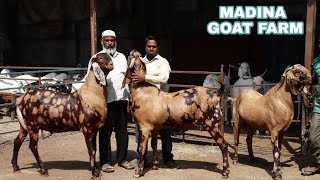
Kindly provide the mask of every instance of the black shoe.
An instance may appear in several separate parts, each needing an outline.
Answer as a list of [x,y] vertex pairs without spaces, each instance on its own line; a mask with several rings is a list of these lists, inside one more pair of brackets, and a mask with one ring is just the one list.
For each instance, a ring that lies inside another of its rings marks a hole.
[[170,161],[164,161],[164,166],[171,169],[179,169],[182,167],[180,165],[173,160],[168,160]]

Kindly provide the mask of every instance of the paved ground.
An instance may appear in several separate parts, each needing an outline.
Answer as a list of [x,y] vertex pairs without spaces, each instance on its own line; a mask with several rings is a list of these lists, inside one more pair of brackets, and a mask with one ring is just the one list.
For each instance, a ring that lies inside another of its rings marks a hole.
[[[27,180],[42,179],[46,180],[57,179],[73,179],[77,180],[90,179],[91,173],[87,170],[89,166],[88,156],[86,146],[82,134],[78,132],[55,134],[39,141],[39,152],[41,157],[49,171],[49,177],[41,177],[37,171],[38,166],[31,152],[28,147],[29,142],[26,140],[20,151],[18,162],[22,170],[20,173],[13,173],[10,162],[12,155],[13,143],[12,141],[17,132],[10,135],[0,135],[0,180]],[[174,147],[173,151],[174,157],[181,166],[181,169],[175,169],[161,168],[156,171],[146,168],[144,177],[139,178],[142,180],[147,179],[190,180],[199,179],[203,180],[210,179],[221,179],[222,163],[222,158],[221,153],[218,147],[209,145],[212,141],[206,137],[210,136],[205,132],[195,131],[188,131],[186,137],[186,142],[182,142],[182,136],[179,135],[174,137]],[[271,179],[271,171],[273,163],[271,144],[269,139],[262,139],[254,138],[254,151],[257,163],[253,164],[249,164],[244,136],[241,136],[240,143],[240,163],[236,165],[232,165],[233,149],[229,147],[230,156],[229,160],[231,173],[229,179],[245,180],[252,179]],[[284,179],[301,180],[299,179],[314,180],[319,179],[320,175],[316,175],[309,177],[302,176],[299,171],[307,162],[307,158],[300,155],[300,146],[298,140],[285,140],[281,158],[283,174]],[[134,170],[126,170],[115,165],[115,172],[110,174],[102,173],[102,179],[133,179]],[[129,125],[130,134],[129,145],[128,160],[135,165],[135,152],[136,146],[133,126]],[[227,128],[225,136],[228,141],[233,145],[233,139]],[[115,155],[115,139],[113,135],[112,140],[112,146],[113,152]],[[148,152],[148,159],[150,160],[151,151]],[[5,128],[0,126],[0,133]],[[158,147],[161,148],[161,142],[159,141]],[[17,129],[18,125],[11,125]]]

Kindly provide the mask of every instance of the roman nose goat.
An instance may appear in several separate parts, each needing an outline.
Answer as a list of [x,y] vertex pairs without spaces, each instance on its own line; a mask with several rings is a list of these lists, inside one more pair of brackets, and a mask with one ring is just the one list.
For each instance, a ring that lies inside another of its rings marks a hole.
[[[157,141],[158,131],[162,129],[181,129],[185,130],[196,127],[200,127],[208,132],[217,143],[223,155],[223,170],[222,174],[224,177],[228,177],[229,171],[228,156],[227,143],[222,136],[218,125],[221,121],[222,115],[221,103],[220,99],[223,92],[208,88],[202,87],[197,87],[176,92],[168,93],[162,91],[155,86],[145,82],[132,84],[131,88],[132,98],[132,107],[131,111],[134,118],[140,129],[139,130],[141,135],[139,151],[141,155],[139,164],[134,177],[139,177],[143,174],[144,164],[144,156],[146,152],[147,140],[151,134],[152,138],[151,142],[153,150],[153,169],[158,169],[157,146]],[[140,58],[135,58],[132,64],[131,72],[135,72],[139,71],[146,72],[146,67]]]
[[99,171],[96,167],[95,156],[96,150],[95,141],[98,128],[102,127],[105,121],[107,113],[107,94],[106,79],[105,77],[113,68],[111,57],[104,53],[98,53],[96,57],[90,60],[91,68],[88,68],[88,72],[86,81],[79,90],[73,93],[61,93],[39,88],[29,90],[23,95],[17,98],[16,105],[17,116],[20,123],[20,131],[14,143],[12,162],[13,171],[19,171],[20,169],[17,162],[18,153],[22,143],[27,135],[28,133],[30,137],[30,142],[29,146],[36,159],[40,169],[40,174],[45,175],[49,175],[38,153],[37,147],[39,130],[45,130],[52,133],[57,132],[75,131],[80,130],[84,135],[90,159],[90,166],[93,178],[99,178]]
[[238,150],[240,127],[242,125],[247,125],[248,129],[247,136],[247,145],[250,161],[254,163],[254,157],[252,149],[252,141],[254,130],[268,130],[271,134],[271,141],[273,149],[274,166],[273,167],[273,175],[274,179],[282,179],[280,160],[283,136],[289,127],[293,119],[294,111],[294,95],[297,95],[303,92],[307,94],[306,86],[311,84],[312,77],[310,71],[300,64],[296,64],[286,69],[283,74],[280,81],[272,88],[267,93],[263,95],[253,90],[247,89],[243,90],[233,103],[233,115],[234,125],[233,129],[235,148],[234,163],[238,163]]

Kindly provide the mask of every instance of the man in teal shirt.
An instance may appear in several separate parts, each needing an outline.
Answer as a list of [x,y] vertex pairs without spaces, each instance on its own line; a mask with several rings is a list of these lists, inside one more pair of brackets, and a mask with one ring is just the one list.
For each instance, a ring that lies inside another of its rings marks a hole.
[[312,165],[304,168],[301,171],[303,175],[312,175],[318,173],[320,173],[320,55],[314,59],[313,62],[313,77],[316,82],[317,87],[316,88],[316,93],[314,101],[313,114],[310,127],[310,133],[309,137],[310,143],[309,150],[309,154]]

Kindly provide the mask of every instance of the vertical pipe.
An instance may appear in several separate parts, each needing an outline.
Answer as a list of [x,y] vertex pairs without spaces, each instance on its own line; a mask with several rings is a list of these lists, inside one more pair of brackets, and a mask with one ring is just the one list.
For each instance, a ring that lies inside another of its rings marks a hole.
[[[306,23],[305,48],[305,55],[304,64],[307,69],[311,70],[311,66],[314,55],[315,34],[316,22],[316,15],[317,5],[316,0],[308,0],[307,5],[307,12]],[[302,105],[301,127],[301,133],[304,133],[304,131],[308,122],[308,118],[310,118],[306,112],[308,107],[307,108],[305,103],[301,103]],[[301,148],[302,150],[306,148],[306,144],[302,142],[301,144]],[[302,101],[306,100],[304,98],[306,97],[302,97]]]
[[94,0],[90,0],[90,24],[91,40],[91,56],[95,54],[96,54],[97,50],[97,39],[96,22],[96,16],[95,5]]
[[[225,116],[223,111],[222,114],[220,125],[220,129],[222,137],[224,137],[224,124]],[[221,100],[221,108],[225,111],[224,107],[225,93],[222,94],[224,95],[220,98]],[[220,76],[221,84],[222,82],[225,86],[224,81],[224,72],[222,71],[220,75],[221,77]]]
[[307,5],[307,9],[306,26],[305,45],[305,53],[304,64],[306,68],[310,70],[311,68],[311,62],[313,58],[315,37],[316,19],[316,0],[308,0]]
[[[11,97],[11,103],[15,104],[16,102],[16,95],[13,93],[12,92],[10,99]],[[11,111],[11,120],[14,120],[16,116],[16,111],[12,110],[14,111]]]

